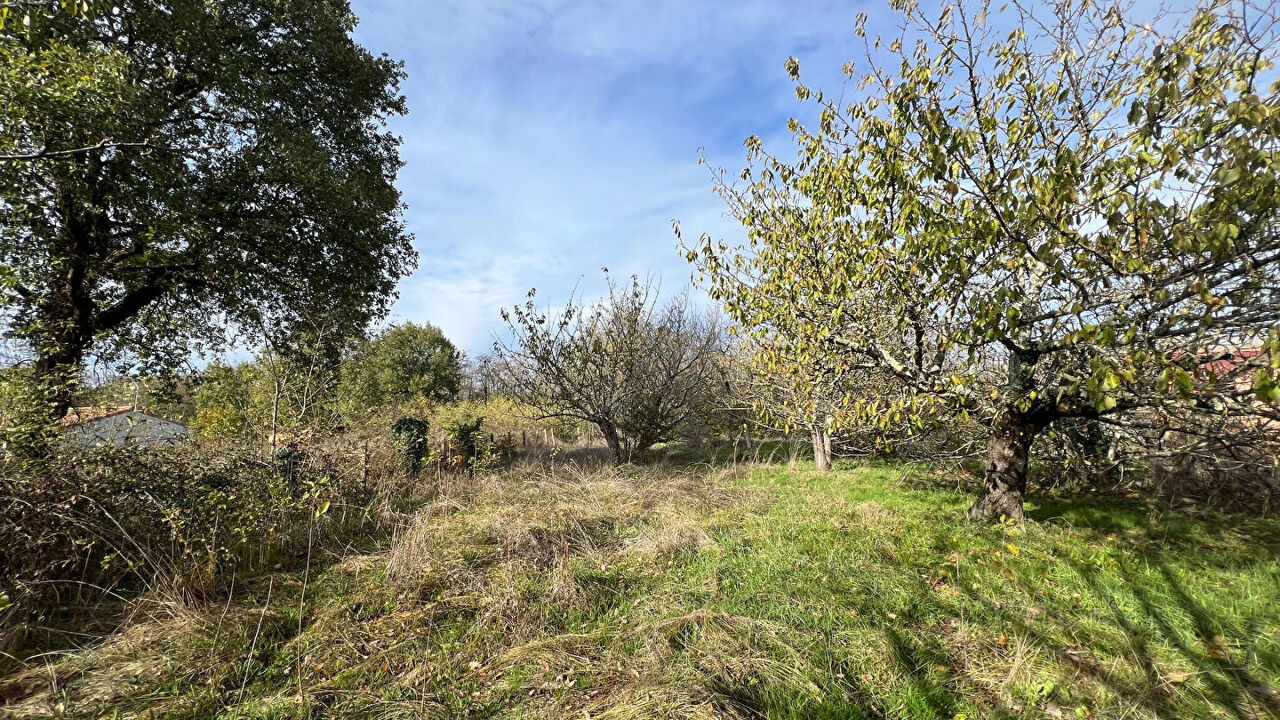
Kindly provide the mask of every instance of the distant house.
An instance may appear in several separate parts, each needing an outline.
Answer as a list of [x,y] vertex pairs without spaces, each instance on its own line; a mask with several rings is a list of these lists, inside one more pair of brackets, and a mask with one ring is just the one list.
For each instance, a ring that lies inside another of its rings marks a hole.
[[1241,395],[1241,401],[1257,409],[1257,416],[1243,420],[1248,426],[1263,428],[1280,432],[1280,420],[1275,419],[1274,408],[1254,395],[1254,372],[1261,368],[1270,368],[1270,357],[1265,347],[1256,346],[1227,346],[1205,355],[1201,367],[1202,372],[1223,393]]
[[1235,347],[1229,346],[1219,350],[1205,354],[1201,367],[1218,379],[1219,383],[1232,390],[1248,392],[1252,389],[1253,381],[1252,371],[1260,367],[1269,367],[1269,358],[1264,347],[1258,346]]
[[95,407],[74,408],[63,418],[61,436],[63,441],[76,447],[87,448],[107,446],[170,446],[183,443],[192,435],[192,431],[183,425],[136,410],[133,406],[111,408]]

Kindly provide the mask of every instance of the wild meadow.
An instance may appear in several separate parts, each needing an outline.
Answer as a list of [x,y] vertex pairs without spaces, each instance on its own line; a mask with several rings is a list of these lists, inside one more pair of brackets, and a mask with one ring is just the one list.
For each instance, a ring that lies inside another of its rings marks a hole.
[[977,719],[1261,720],[1280,716],[1280,12],[1256,0],[1009,0],[823,2],[271,0],[0,0],[0,717],[227,720],[564,719],[636,720]]
[[7,677],[2,688],[14,717],[285,717],[918,718],[1124,717],[1261,718],[1275,714],[1280,676],[1280,619],[1272,605],[1280,577],[1280,521],[1195,512],[1139,499],[1079,492],[1029,502],[1027,522],[977,525],[937,519],[959,516],[968,501],[953,472],[889,463],[840,463],[831,473],[815,473],[811,461],[630,467],[621,470],[571,460],[552,468],[537,463],[432,489],[401,509],[382,537],[363,547],[326,545],[305,562],[240,579],[224,599],[190,608],[157,591],[119,607],[121,627],[70,653],[52,653]]

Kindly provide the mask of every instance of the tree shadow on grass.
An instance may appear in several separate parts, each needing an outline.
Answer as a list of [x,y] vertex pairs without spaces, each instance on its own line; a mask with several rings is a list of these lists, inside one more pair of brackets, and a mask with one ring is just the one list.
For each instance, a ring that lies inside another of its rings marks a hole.
[[1090,495],[1035,500],[1028,509],[1026,517],[1041,524],[1067,527],[1087,541],[1102,542],[1121,536],[1128,549],[1150,559],[1170,553],[1176,553],[1200,566],[1227,569],[1238,569],[1255,565],[1259,558],[1280,555],[1280,520],[1207,510],[1173,510],[1155,503],[1135,499]]
[[[1050,653],[1072,677],[1082,677],[1129,706],[1135,707],[1152,717],[1169,720],[1187,716],[1189,708],[1201,711],[1191,716],[1222,716],[1250,720],[1280,712],[1273,691],[1261,682],[1253,671],[1224,658],[1214,658],[1183,638],[1171,616],[1189,607],[1205,614],[1196,634],[1214,648],[1211,632],[1218,619],[1207,613],[1201,605],[1185,594],[1179,598],[1187,604],[1172,608],[1151,598],[1139,589],[1132,593],[1138,599],[1139,613],[1125,610],[1120,594],[1102,582],[1101,570],[1078,563],[1070,563],[1106,608],[1103,618],[1122,638],[1123,648],[1106,648],[1107,638],[1077,614],[1043,609],[1038,620],[1011,614],[1003,617],[1019,637]],[[1171,646],[1196,672],[1181,674],[1159,661],[1159,646]],[[1173,695],[1190,678],[1204,681],[1200,692],[1186,692],[1179,702]],[[1081,688],[1066,676],[1058,682],[1079,695]],[[978,602],[989,599],[970,589],[965,593]],[[1242,656],[1259,649],[1251,644],[1239,650]],[[1125,665],[1132,667],[1140,679],[1125,671]],[[1143,626],[1149,621],[1154,622],[1155,632]],[[1063,636],[1078,640],[1065,645]]]
[[[1174,710],[1170,696],[1174,688],[1194,677],[1202,687],[1201,697],[1216,711],[1241,720],[1248,720],[1270,714],[1280,715],[1280,697],[1246,663],[1249,657],[1259,671],[1275,674],[1280,673],[1280,659],[1261,643],[1261,627],[1242,628],[1225,613],[1214,611],[1188,593],[1175,572],[1164,562],[1153,564],[1160,577],[1159,585],[1141,581],[1125,583],[1127,593],[1105,585],[1099,568],[1073,561],[1070,566],[1106,604],[1110,620],[1125,633],[1130,655],[1147,679],[1148,687],[1138,700],[1162,717],[1171,717]],[[1155,647],[1157,643],[1171,648],[1184,664],[1195,670],[1188,675],[1159,669]],[[1136,612],[1127,612],[1123,606],[1126,595],[1136,601]],[[1154,625],[1155,633],[1138,623]],[[1191,619],[1190,628],[1178,620]],[[1197,642],[1189,642],[1188,631],[1193,634]]]
[[[904,675],[904,686],[895,695],[900,707],[889,710],[903,713],[906,718],[951,718],[956,716],[964,706],[964,698],[934,675],[932,669],[951,665],[955,661],[940,648],[921,641],[912,635],[893,628],[884,628],[884,635],[891,647],[895,662]],[[1018,717],[1012,710],[997,704],[993,707],[991,702],[983,702],[984,718],[995,720]]]
[[[1176,600],[1177,608],[1192,619],[1199,647],[1187,643],[1174,627],[1170,614],[1147,588],[1136,586],[1131,589],[1147,616],[1157,623],[1166,637],[1177,649],[1186,661],[1196,667],[1221,705],[1229,709],[1238,718],[1250,717],[1242,710],[1246,704],[1261,706],[1280,718],[1280,695],[1240,661],[1250,656],[1261,669],[1280,676],[1280,657],[1260,643],[1261,627],[1242,628],[1221,612],[1216,614],[1189,594],[1166,563],[1157,566],[1169,593]],[[1228,638],[1237,638],[1238,649],[1228,647]]]
[[[1034,603],[1031,615],[997,612],[1022,635],[1066,662],[1067,666],[1115,696],[1161,719],[1185,716],[1190,708],[1207,715],[1249,720],[1262,717],[1280,717],[1280,693],[1275,686],[1280,675],[1280,652],[1256,610],[1241,613],[1229,605],[1213,606],[1217,593],[1198,598],[1187,581],[1195,572],[1236,573],[1261,571],[1265,577],[1278,574],[1266,566],[1273,561],[1280,539],[1276,522],[1214,513],[1177,514],[1135,501],[1115,503],[1113,498],[1079,497],[1040,502],[1027,516],[1032,519],[1070,526],[1070,533],[1101,548],[1100,560],[1059,556],[1056,561],[1067,566],[1092,596],[1074,610],[1054,605],[1045,598],[1055,583],[1018,573],[1007,574],[1020,592]],[[960,588],[972,600],[1001,607],[969,585]],[[1265,609],[1265,598],[1251,601]],[[1080,609],[1093,605],[1102,612]],[[1064,648],[1064,638],[1076,640]]]

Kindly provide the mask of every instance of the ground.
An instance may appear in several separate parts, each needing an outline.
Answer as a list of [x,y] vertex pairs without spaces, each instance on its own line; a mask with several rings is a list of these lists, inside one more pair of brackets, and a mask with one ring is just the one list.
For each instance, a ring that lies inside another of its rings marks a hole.
[[526,471],[455,486],[406,514],[395,536],[373,551],[312,558],[311,567],[245,580],[218,605],[192,608],[143,597],[120,631],[74,652],[50,655],[0,683],[0,716],[207,718],[1212,718],[1259,718],[1280,716],[1280,521],[1197,513],[1132,498],[1092,495],[1031,501],[1025,524],[974,525],[960,521],[971,495],[956,490],[958,475],[906,467],[849,465],[823,476],[797,464],[716,469],[630,468],[618,472]]

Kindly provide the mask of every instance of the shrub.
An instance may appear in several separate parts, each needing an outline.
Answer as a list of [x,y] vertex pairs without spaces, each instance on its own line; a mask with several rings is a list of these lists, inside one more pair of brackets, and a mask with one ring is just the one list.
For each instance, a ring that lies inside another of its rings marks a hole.
[[473,466],[478,456],[481,444],[483,446],[482,429],[484,420],[483,416],[476,415],[470,407],[462,406],[455,408],[451,418],[444,423],[454,463],[458,465]]
[[364,464],[350,462],[350,453],[338,447],[290,449],[287,457],[264,458],[260,452],[226,448],[112,448],[56,455],[42,462],[10,462],[0,469],[0,595],[7,596],[7,609],[0,609],[0,641],[30,622],[48,624],[71,597],[79,607],[115,594],[157,590],[176,602],[199,603],[224,589],[232,572],[243,575],[303,558],[312,544],[350,535],[376,518],[365,511],[376,497],[367,452]]
[[417,476],[425,459],[429,452],[429,423],[419,419],[407,416],[399,419],[392,426],[392,432],[396,437],[403,455],[405,474],[412,478]]

